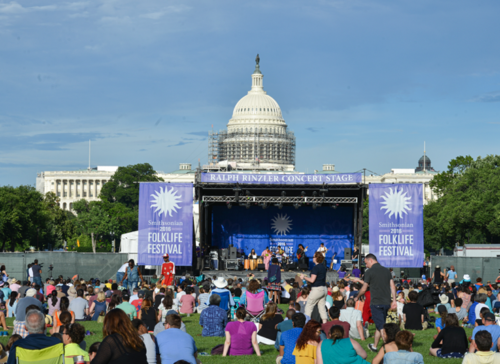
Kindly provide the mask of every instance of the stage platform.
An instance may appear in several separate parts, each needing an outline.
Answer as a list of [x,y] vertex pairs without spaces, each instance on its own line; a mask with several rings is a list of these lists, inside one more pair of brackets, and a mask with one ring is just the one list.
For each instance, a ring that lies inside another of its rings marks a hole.
[[[253,273],[256,279],[262,280],[267,277],[267,271],[261,272],[260,271],[240,270],[235,271],[233,270],[203,270],[202,272],[208,279],[208,277],[212,278],[213,276],[222,277],[226,279],[235,277],[245,279],[249,273]],[[303,274],[307,276],[311,275],[309,270],[304,272],[297,270],[286,272],[282,271],[281,274],[282,279],[286,280],[290,279],[294,279],[297,274]],[[338,273],[334,271],[327,271],[327,282],[337,282],[338,278]]]

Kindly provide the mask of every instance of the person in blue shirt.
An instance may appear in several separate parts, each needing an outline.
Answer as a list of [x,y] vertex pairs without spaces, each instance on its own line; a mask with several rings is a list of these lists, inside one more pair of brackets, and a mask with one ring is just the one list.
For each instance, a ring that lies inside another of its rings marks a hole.
[[486,331],[490,333],[492,337],[493,345],[491,350],[496,352],[500,351],[500,326],[496,325],[495,314],[488,312],[484,314],[482,319],[483,325],[475,327],[472,334],[472,343],[469,348],[469,353],[474,353],[476,346],[475,342],[475,338],[476,334],[480,331]]
[[25,326],[29,334],[26,338],[15,341],[12,345],[7,363],[12,364],[16,364],[16,348],[18,347],[31,350],[38,350],[50,347],[58,344],[62,344],[60,340],[55,337],[50,337],[45,335],[45,317],[39,310],[31,310],[26,313]]
[[231,309],[229,308],[235,305],[231,292],[226,288],[228,284],[226,280],[222,277],[219,277],[218,279],[213,282],[216,288],[212,289],[210,296],[214,295],[215,294],[220,296],[222,301],[223,300],[227,300],[227,304],[223,305],[227,307],[220,307],[227,311]]
[[295,357],[293,354],[297,340],[301,333],[306,323],[306,319],[304,314],[300,313],[295,313],[292,317],[293,329],[287,331],[282,334],[280,340],[280,345],[279,356],[277,362],[281,362],[281,364],[295,364]]
[[212,295],[209,299],[210,306],[202,311],[200,315],[199,324],[203,328],[202,332],[202,336],[207,337],[225,337],[225,328],[228,322],[228,316],[227,311],[219,307],[220,302],[221,298],[217,295]]
[[173,364],[181,360],[183,360],[191,364],[196,364],[197,352],[197,348],[194,339],[188,334],[180,330],[181,324],[181,319],[179,315],[167,315],[165,323],[165,330],[159,333],[156,337],[156,351],[161,357],[162,364]]

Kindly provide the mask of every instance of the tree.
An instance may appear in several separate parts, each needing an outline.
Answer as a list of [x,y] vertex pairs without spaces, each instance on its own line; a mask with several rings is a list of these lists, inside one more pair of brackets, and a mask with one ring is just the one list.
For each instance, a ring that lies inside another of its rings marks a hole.
[[100,195],[101,200],[113,203],[119,203],[129,208],[138,209],[139,201],[139,192],[140,182],[159,182],[164,180],[157,176],[156,172],[150,164],[145,163],[143,164],[130,165],[126,167],[120,167],[106,184],[102,188]]
[[468,243],[500,243],[500,195],[497,191],[500,187],[500,156],[491,155],[484,158],[479,157],[474,161],[469,157],[459,157],[451,162],[448,171],[442,173],[440,179],[432,186],[442,194],[438,200],[424,207],[424,220],[426,244],[430,244],[435,248],[447,247],[451,248],[457,243],[461,245]]

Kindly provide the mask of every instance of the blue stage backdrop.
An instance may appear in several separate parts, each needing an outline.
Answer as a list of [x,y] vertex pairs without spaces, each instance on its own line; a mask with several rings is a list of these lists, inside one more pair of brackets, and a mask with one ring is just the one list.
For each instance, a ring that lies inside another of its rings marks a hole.
[[247,255],[253,247],[259,256],[268,245],[274,252],[281,245],[288,255],[293,255],[296,262],[296,251],[299,244],[309,248],[306,254],[309,259],[309,266],[313,266],[312,257],[322,242],[327,248],[327,262],[329,267],[334,251],[338,262],[334,268],[338,269],[340,261],[344,256],[344,248],[353,247],[353,206],[339,206],[336,210],[330,207],[312,208],[297,208],[284,206],[281,210],[273,206],[266,209],[255,207],[248,209],[235,205],[231,210],[224,206],[214,206],[212,214],[212,245],[221,248],[226,248],[232,244]]

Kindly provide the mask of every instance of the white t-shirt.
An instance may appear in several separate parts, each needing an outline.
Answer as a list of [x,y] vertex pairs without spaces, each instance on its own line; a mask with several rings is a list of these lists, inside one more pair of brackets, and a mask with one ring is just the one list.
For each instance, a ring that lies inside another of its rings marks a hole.
[[33,271],[31,267],[30,267],[28,271],[29,277],[32,278],[33,278]]
[[119,269],[118,272],[121,273],[125,273],[126,271],[127,266],[128,268],[128,263],[123,264]]
[[[488,309],[488,306],[486,304],[482,303],[478,303],[475,308],[475,311],[476,319],[480,319],[481,318],[480,316],[480,312],[483,307],[487,307]],[[472,324],[474,324],[473,322]]]
[[317,253],[318,252],[322,253],[325,258],[326,256],[327,248],[325,247],[320,247],[317,249]]

